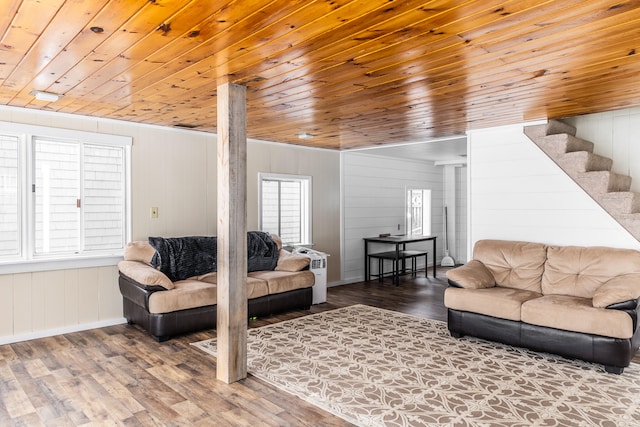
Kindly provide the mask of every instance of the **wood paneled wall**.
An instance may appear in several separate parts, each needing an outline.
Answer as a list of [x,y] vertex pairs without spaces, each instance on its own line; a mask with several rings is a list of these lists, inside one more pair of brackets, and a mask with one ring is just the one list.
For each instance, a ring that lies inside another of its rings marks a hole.
[[122,302],[117,284],[118,271],[116,266],[101,267],[0,275],[0,343],[53,334],[57,331],[71,331],[125,322],[122,316]]

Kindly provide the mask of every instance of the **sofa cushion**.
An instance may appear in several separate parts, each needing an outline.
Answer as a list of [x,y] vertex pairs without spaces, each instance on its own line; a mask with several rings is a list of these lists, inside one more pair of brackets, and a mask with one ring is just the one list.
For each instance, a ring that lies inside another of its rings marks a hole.
[[149,307],[149,312],[153,314],[166,313],[187,309],[217,304],[217,289],[216,285],[193,279],[188,279],[175,282],[175,288],[171,290],[154,292],[149,297],[148,303]]
[[481,261],[476,260],[472,260],[461,266],[450,270],[446,271],[446,277],[457,285],[469,289],[474,289],[487,288],[495,286],[495,280],[492,274],[484,265]]
[[305,288],[313,286],[315,281],[315,276],[310,270],[304,270],[306,271],[295,272],[273,271],[262,271],[249,273],[249,277],[266,281],[268,286],[269,294],[274,294],[286,292],[292,290]]
[[152,286],[159,285],[169,290],[174,288],[174,284],[166,275],[147,264],[139,261],[129,261],[125,260],[118,263],[118,268],[121,273],[130,278],[143,285]]
[[640,274],[640,252],[634,250],[603,247],[578,247],[574,246],[558,247],[550,246],[548,250],[546,267],[542,280],[542,292],[546,295],[566,295],[587,298],[591,299],[600,286],[622,273],[627,274]]
[[640,298],[640,274],[627,274],[615,277],[608,281],[598,288],[593,297],[592,303],[594,307],[604,308],[610,305]]
[[447,288],[445,291],[444,302],[446,307],[452,309],[476,313],[514,321],[521,321],[521,305],[525,302],[540,297],[540,293],[525,290],[503,287],[490,287],[492,288],[480,289]]
[[[245,284],[247,288],[247,299],[251,299],[261,297],[269,294],[268,289],[267,282],[263,280],[251,277],[245,277]],[[217,272],[215,273],[209,273],[205,275],[199,276],[197,279],[204,282],[213,284],[217,284]]]
[[543,274],[546,257],[546,246],[538,243],[497,240],[479,240],[474,247],[473,258],[483,263],[494,277],[497,286],[526,290],[534,292],[541,293],[541,279]]
[[293,272],[300,271],[309,266],[310,262],[310,258],[308,256],[293,254],[283,249],[280,249],[279,254],[278,261],[275,270],[278,271],[284,271]]
[[276,244],[278,251],[282,249],[283,248],[282,241],[279,235],[273,234],[270,233],[269,235],[271,238]]
[[124,260],[131,261],[137,261],[145,263],[150,265],[152,259],[155,254],[155,250],[148,242],[144,241],[134,241],[129,243],[125,246],[124,253]]
[[564,295],[544,295],[542,297],[524,302],[522,306],[522,321],[534,325],[542,326],[564,330],[623,339],[630,339],[633,334],[633,323],[631,318],[625,311],[593,307],[591,299]]

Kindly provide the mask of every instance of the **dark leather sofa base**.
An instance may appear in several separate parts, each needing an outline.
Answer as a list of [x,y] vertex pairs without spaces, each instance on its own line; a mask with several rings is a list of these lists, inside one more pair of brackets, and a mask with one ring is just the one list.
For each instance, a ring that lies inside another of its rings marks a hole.
[[535,351],[553,353],[569,359],[577,359],[604,365],[606,371],[610,373],[621,374],[631,360],[638,349],[637,342],[627,339],[618,339],[533,325],[521,322],[507,320],[470,312],[448,309],[448,328],[452,336],[458,338],[467,335],[515,346],[528,348]]
[[[144,287],[128,277],[120,274],[119,281],[120,290],[123,296],[123,306],[124,316],[129,324],[137,324],[145,330],[156,340],[161,342],[182,334],[215,328],[217,321],[217,306],[213,305],[159,314],[148,313],[148,298],[153,292],[161,291],[159,287]],[[255,317],[266,316],[289,310],[300,309],[307,310],[311,307],[313,297],[312,288],[310,287],[261,297],[248,300],[248,317]]]

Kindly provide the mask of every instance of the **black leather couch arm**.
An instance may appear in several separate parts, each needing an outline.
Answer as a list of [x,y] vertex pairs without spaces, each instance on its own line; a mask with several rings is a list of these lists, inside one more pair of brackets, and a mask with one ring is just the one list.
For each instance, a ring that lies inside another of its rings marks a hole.
[[166,291],[166,288],[158,285],[148,285],[142,284],[132,279],[120,272],[119,275],[119,286],[122,296],[148,311],[149,309],[148,301],[150,295],[156,292]]
[[633,326],[633,330],[636,331],[638,327],[638,319],[640,315],[640,298],[634,299],[609,305],[605,309],[612,309],[624,311],[632,318]]

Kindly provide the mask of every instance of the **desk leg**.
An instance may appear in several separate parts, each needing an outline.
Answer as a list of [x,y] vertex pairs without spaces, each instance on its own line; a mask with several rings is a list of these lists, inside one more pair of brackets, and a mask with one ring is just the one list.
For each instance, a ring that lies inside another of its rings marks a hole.
[[434,238],[433,241],[433,277],[436,278],[436,238]]
[[[394,262],[394,270],[393,281],[394,285],[399,286],[400,264],[399,254],[400,250],[399,245],[400,244],[396,243],[396,254]],[[404,259],[403,261],[403,268],[404,266]]]
[[369,265],[368,252],[368,243],[365,239],[364,244],[364,254],[365,274],[365,281],[369,281],[370,279]]

